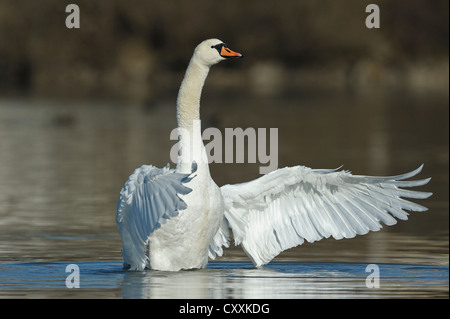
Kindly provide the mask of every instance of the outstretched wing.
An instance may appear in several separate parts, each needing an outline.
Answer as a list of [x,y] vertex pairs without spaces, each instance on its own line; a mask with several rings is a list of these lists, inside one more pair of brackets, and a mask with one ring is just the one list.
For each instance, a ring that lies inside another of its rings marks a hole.
[[[126,264],[130,266],[131,270],[143,270],[148,264],[148,257],[145,252],[149,236],[170,218],[177,216],[179,211],[187,208],[186,203],[177,195],[184,194],[188,194],[192,190],[183,184],[188,182],[193,178],[192,174],[181,174],[171,170],[167,167],[160,169],[150,165],[145,165],[135,170],[126,183],[120,193],[120,197],[117,206],[117,211],[116,222],[122,241],[123,248],[122,253]],[[193,166],[193,172],[197,169]]]
[[356,235],[379,230],[382,222],[387,225],[392,225],[397,222],[395,218],[406,220],[408,213],[403,210],[418,211],[425,211],[427,208],[401,198],[425,199],[432,193],[406,190],[401,188],[425,185],[430,179],[411,181],[403,181],[418,174],[424,165],[411,172],[399,176],[383,177],[359,176],[346,171],[328,170],[318,170],[300,166],[279,169],[248,183],[221,186],[221,190],[225,201],[225,216],[232,229],[236,244],[242,244],[243,248],[257,267],[266,264],[282,251],[301,244],[306,240],[312,242],[332,236],[336,239],[350,238]]

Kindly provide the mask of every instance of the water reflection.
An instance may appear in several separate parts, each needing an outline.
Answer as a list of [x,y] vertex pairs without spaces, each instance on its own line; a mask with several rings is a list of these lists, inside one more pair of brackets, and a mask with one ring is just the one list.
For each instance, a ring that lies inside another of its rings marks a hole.
[[66,269],[67,263],[34,263],[0,264],[0,297],[10,297],[18,293],[30,297],[85,297],[120,298],[183,299],[280,299],[303,298],[371,298],[448,297],[448,266],[432,265],[376,264],[380,276],[377,288],[367,284],[367,277],[373,273],[367,270],[368,264],[355,263],[273,262],[263,268],[255,269],[250,262],[209,262],[207,269],[176,272],[146,271],[142,272],[131,272],[121,271],[121,262],[88,262],[76,263],[80,271],[80,289],[69,289],[65,286],[67,274]]
[[[311,269],[309,273],[281,273],[269,268],[251,269],[251,263],[242,263],[240,264],[226,264],[216,265],[215,269],[197,270],[174,273],[155,272],[138,274],[134,273],[127,273],[122,284],[123,298],[180,298],[197,299],[223,298],[244,299],[277,298],[300,298],[308,296],[308,292],[312,295],[318,295],[317,289],[321,284],[314,279],[315,275]],[[327,279],[327,289],[332,289],[333,273]],[[340,289],[345,289],[345,282],[340,282],[344,284]],[[245,268],[235,268],[243,265]]]
[[[310,298],[351,298],[394,297],[398,298],[422,295],[445,296],[448,288],[448,266],[413,266],[396,264],[380,265],[381,281],[380,287],[372,289],[366,285],[366,279],[370,272],[366,272],[366,264],[342,263],[318,263],[274,262],[263,268],[258,269],[252,268],[251,263],[239,262],[211,262],[206,270],[200,270],[172,273],[154,271],[143,273],[126,273],[122,283],[122,298],[184,298],[193,299],[197,298],[206,299],[216,298],[227,299],[273,299]],[[398,288],[406,285],[406,289]],[[430,289],[430,285],[436,286]]]

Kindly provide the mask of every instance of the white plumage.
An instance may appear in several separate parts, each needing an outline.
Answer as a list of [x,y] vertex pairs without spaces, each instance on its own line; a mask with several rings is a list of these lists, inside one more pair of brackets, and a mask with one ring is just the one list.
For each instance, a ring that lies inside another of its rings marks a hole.
[[352,175],[347,171],[325,170],[317,170],[300,166],[279,169],[251,182],[235,185],[224,185],[221,190],[225,200],[225,215],[232,229],[236,243],[241,245],[257,267],[266,264],[282,251],[301,244],[305,241],[312,242],[331,236],[336,239],[348,238],[379,230],[382,222],[388,226],[396,223],[396,218],[406,220],[408,213],[403,210],[426,211],[425,207],[403,199],[401,197],[421,199],[429,197],[432,193],[405,190],[400,188],[425,185],[430,179],[411,181],[402,181],[419,173],[423,166],[410,173],[391,177],[377,177]]
[[205,267],[209,259],[222,255],[224,246],[229,247],[229,228],[232,229],[236,245],[241,245],[255,266],[261,266],[269,262],[282,251],[300,245],[305,241],[312,242],[331,236],[336,239],[349,238],[382,228],[381,223],[392,225],[397,222],[395,218],[407,220],[408,211],[426,211],[425,207],[409,201],[403,198],[423,199],[430,197],[432,193],[407,190],[402,188],[421,186],[429,182],[430,178],[412,181],[404,181],[418,174],[424,165],[409,173],[388,177],[377,177],[353,175],[347,171],[315,169],[299,166],[282,168],[247,183],[218,187],[211,178],[199,125],[193,125],[199,119],[200,97],[203,85],[211,66],[229,57],[238,57],[243,55],[229,50],[221,40],[211,39],[202,42],[195,50],[179,92],[177,103],[177,118],[181,136],[177,168],[173,170],[145,165],[135,170],[122,189],[117,207],[117,225],[122,241],[125,266],[133,271],[148,268],[172,271]]
[[186,203],[178,197],[187,194],[192,190],[183,185],[191,180],[188,174],[180,174],[168,168],[159,169],[150,165],[144,165],[139,168],[131,175],[120,193],[120,198],[117,207],[117,215],[116,220],[119,232],[122,238],[123,246],[123,256],[127,265],[133,265],[133,269],[143,269],[149,264],[148,257],[145,253],[149,235],[158,229],[170,219],[177,216],[179,211],[187,208]]

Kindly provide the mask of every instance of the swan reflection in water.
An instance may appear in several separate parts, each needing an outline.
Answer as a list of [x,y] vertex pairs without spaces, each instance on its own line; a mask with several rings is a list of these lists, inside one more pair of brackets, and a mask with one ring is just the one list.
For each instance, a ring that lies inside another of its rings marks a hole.
[[[192,270],[177,272],[170,272],[149,270],[144,272],[127,272],[122,283],[122,297],[129,298],[196,299],[225,298],[248,299],[271,298],[282,298],[317,297],[317,275],[312,272],[299,274],[278,272],[270,268],[254,268],[251,262],[233,264],[234,269],[212,269]],[[336,282],[341,290],[345,288],[344,280],[336,280],[334,284],[330,278],[336,278],[340,271],[322,271],[322,275],[327,275],[327,290],[337,289]],[[357,278],[362,285],[364,285],[364,279]],[[349,289],[354,286],[354,282],[349,282]]]
[[361,263],[285,262],[273,262],[262,268],[254,268],[252,262],[227,262],[217,261],[209,263],[206,269],[171,272],[150,270],[142,272],[126,272],[121,283],[122,298],[185,299],[279,299],[302,298],[373,298],[386,297],[401,298],[416,297],[425,292],[429,294],[430,285],[436,288],[435,294],[448,292],[447,284],[448,280],[448,266],[428,265],[393,264],[377,264],[381,276],[379,289],[367,286],[367,280],[373,273],[369,271],[369,264]]

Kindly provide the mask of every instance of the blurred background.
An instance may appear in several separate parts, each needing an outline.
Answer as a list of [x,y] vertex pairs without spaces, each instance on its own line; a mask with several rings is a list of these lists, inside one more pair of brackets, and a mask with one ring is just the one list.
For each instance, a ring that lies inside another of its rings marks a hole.
[[[230,127],[279,128],[278,167],[304,165],[316,168],[333,168],[342,165],[356,174],[389,175],[410,171],[425,163],[421,178],[432,176],[432,181],[422,190],[435,192],[433,197],[420,203],[430,208],[429,212],[412,214],[410,220],[376,233],[350,240],[324,240],[313,245],[307,244],[283,254],[278,258],[301,260],[406,262],[448,264],[448,137],[449,37],[448,0],[398,0],[350,0],[206,1],[164,1],[144,0],[111,1],[0,0],[0,261],[121,260],[120,239],[115,228],[115,212],[119,191],[132,171],[143,164],[166,165],[173,142],[168,137],[175,124],[175,101],[178,88],[195,46],[206,38],[217,37],[245,55],[244,59],[226,61],[213,68],[207,80],[202,100],[202,125],[220,128]],[[258,177],[261,163],[251,164],[211,164],[212,175],[218,185],[247,181]],[[66,6],[72,2],[80,6],[80,29],[66,29]],[[379,5],[381,28],[366,29],[366,6],[369,2]],[[223,258],[246,258],[238,248],[229,250]]]
[[[229,1],[218,3],[206,0],[184,1],[161,1],[143,0],[119,1],[75,1],[81,12],[81,29],[69,29],[65,28],[66,8],[70,1],[43,0],[38,2],[2,0],[0,6],[0,92],[4,96],[14,95],[53,98],[107,99],[151,103],[161,95],[178,89],[180,75],[184,70],[195,45],[207,38],[214,37],[220,38],[232,47],[245,53],[246,61],[227,63],[220,68],[239,69],[238,75],[227,70],[224,77],[218,76],[208,81],[209,86],[222,79],[229,88],[242,92],[261,93],[282,93],[323,89],[344,90],[358,90],[376,85],[391,89],[406,88],[414,90],[448,90],[448,1],[366,1],[346,0],[337,2],[329,0],[313,1],[282,0],[278,1]],[[375,2],[381,10],[381,29],[369,29],[365,28],[366,6]]]

